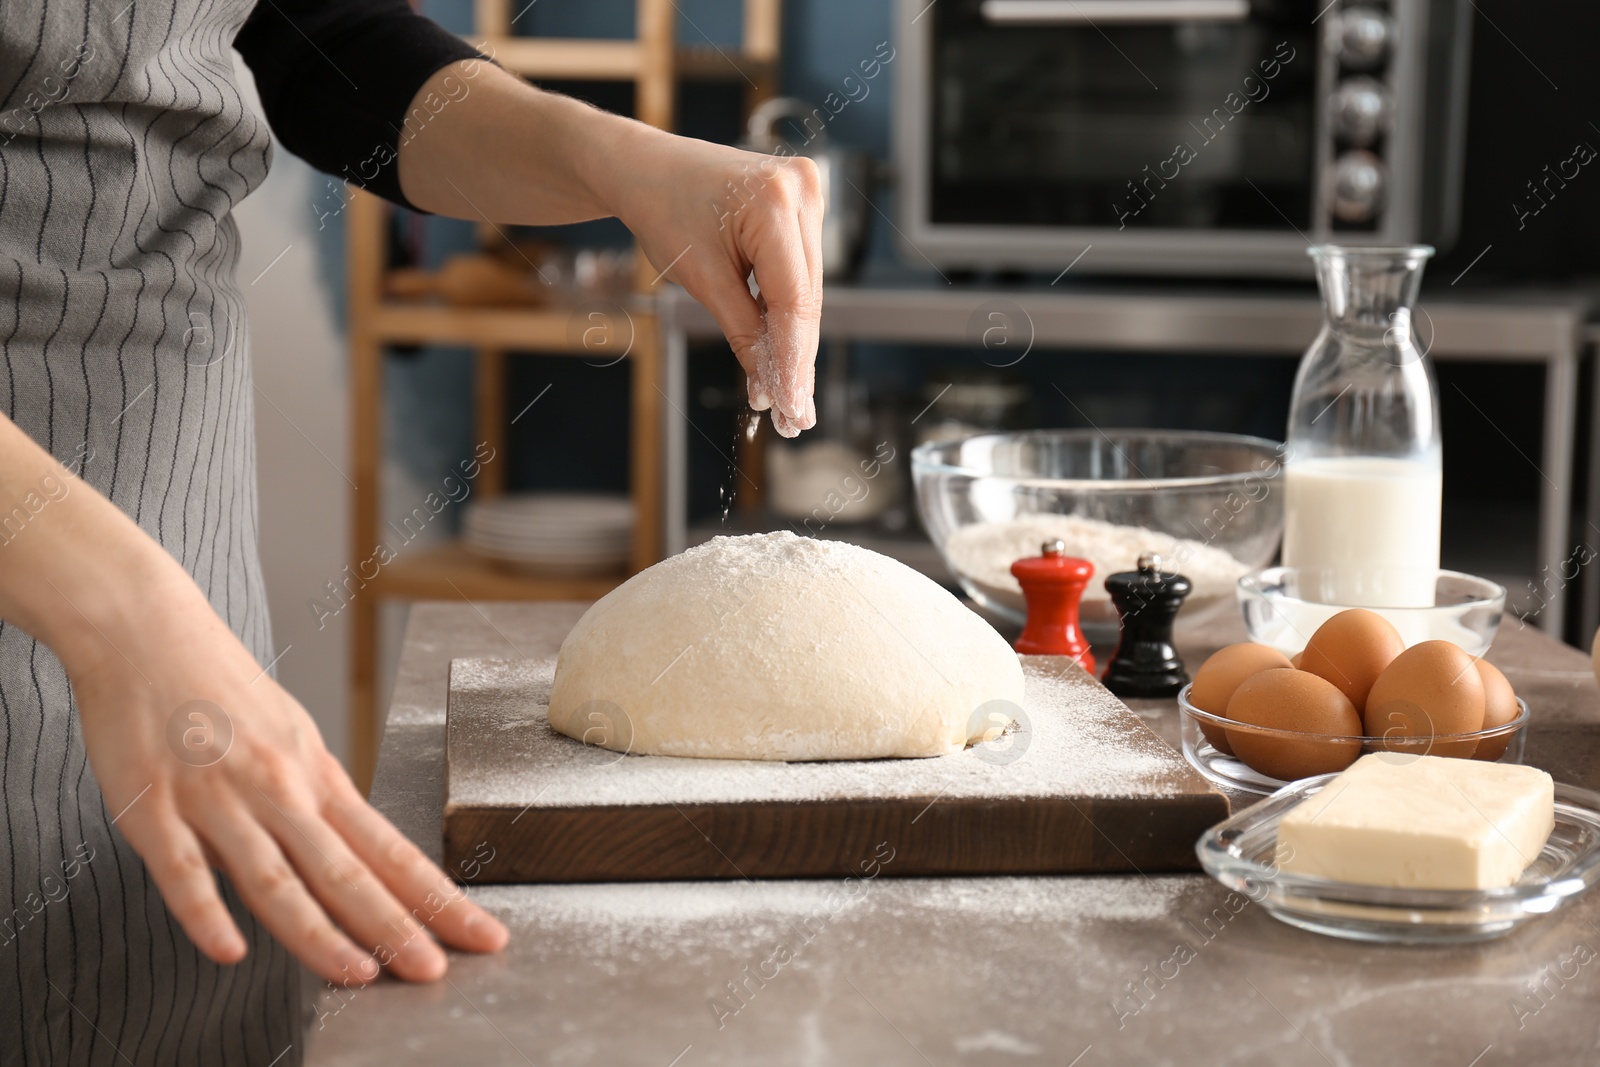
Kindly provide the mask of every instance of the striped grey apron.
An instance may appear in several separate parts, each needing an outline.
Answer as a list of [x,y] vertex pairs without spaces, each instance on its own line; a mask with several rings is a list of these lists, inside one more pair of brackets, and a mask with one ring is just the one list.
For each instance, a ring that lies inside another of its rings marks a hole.
[[[180,560],[260,663],[272,660],[272,642],[258,558],[252,386],[242,296],[234,277],[239,241],[229,210],[266,177],[272,150],[267,127],[244,103],[234,82],[231,45],[252,0],[2,0],[0,15],[0,407],[31,437],[110,499]],[[244,963],[217,967],[199,954],[169,914],[143,864],[114,828],[88,764],[67,679],[56,656],[13,626],[0,627],[0,1064],[299,1064],[310,980],[224,885],[226,897],[251,947]]]

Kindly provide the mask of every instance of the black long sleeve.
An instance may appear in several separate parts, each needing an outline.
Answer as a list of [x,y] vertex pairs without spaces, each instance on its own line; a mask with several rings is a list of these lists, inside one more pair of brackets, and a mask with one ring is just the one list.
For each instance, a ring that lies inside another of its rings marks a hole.
[[412,207],[401,192],[397,165],[399,145],[422,131],[449,103],[445,98],[412,108],[418,90],[436,71],[455,61],[483,57],[479,51],[411,9],[406,0],[260,0],[236,38],[235,45],[254,74],[267,119],[282,145],[316,167],[396,203]]

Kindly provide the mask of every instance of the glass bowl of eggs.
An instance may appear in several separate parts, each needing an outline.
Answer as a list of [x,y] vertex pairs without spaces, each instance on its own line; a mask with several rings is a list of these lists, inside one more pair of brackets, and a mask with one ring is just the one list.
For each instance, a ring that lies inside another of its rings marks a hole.
[[1493,581],[1465,573],[1445,570],[1421,571],[1375,568],[1341,568],[1273,566],[1242,577],[1237,584],[1237,597],[1251,640],[1290,653],[1307,645],[1309,636],[1333,616],[1354,605],[1363,605],[1388,620],[1409,646],[1427,640],[1448,640],[1473,656],[1481,655],[1490,647],[1503,617],[1507,590]]
[[1238,579],[1266,565],[1276,554],[1284,527],[1282,496],[1283,444],[1261,438],[1208,432],[1129,429],[1083,429],[999,433],[921,444],[911,455],[919,511],[928,534],[961,587],[979,604],[1020,625],[1027,613],[1020,587],[1009,568],[1016,560],[1040,554],[1042,544],[1061,539],[1068,555],[1090,560],[1096,573],[1083,594],[1079,619],[1092,641],[1115,642],[1119,622],[1102,580],[1108,574],[1135,569],[1140,555],[1158,553],[1170,569],[1188,576],[1193,586],[1183,610],[1189,619],[1232,600]]
[[1257,641],[1228,646],[1208,658],[1179,696],[1183,756],[1215,784],[1256,794],[1270,794],[1290,782],[1342,770],[1366,752],[1381,751],[1521,763],[1529,710],[1497,667],[1451,642],[1434,638],[1409,645],[1386,617],[1368,609],[1346,609],[1322,623],[1295,657]]

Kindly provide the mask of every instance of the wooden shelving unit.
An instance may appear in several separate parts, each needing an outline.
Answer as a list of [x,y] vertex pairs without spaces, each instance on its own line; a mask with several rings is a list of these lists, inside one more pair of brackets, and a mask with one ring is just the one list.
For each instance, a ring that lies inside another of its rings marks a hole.
[[635,80],[643,87],[635,117],[666,129],[671,124],[676,80],[746,80],[753,84],[752,95],[759,100],[775,95],[778,75],[780,4],[777,0],[745,0],[743,42],[736,52],[707,45],[680,45],[675,40],[675,7],[657,0],[639,0],[636,39],[546,39],[511,36],[510,9],[502,0],[477,0],[478,37],[493,49],[496,60],[505,68],[533,80]]
[[[351,560],[366,561],[381,540],[382,408],[385,348],[399,343],[462,346],[474,350],[476,439],[493,445],[500,459],[483,465],[473,493],[491,496],[504,490],[506,434],[506,362],[520,352],[589,355],[570,335],[570,307],[475,307],[401,300],[386,295],[388,204],[353,189],[347,211],[351,422],[353,470]],[[477,42],[486,42],[503,68],[533,80],[615,80],[635,83],[635,117],[660,128],[672,129],[679,79],[744,81],[748,109],[776,92],[781,0],[744,0],[743,41],[738,48],[683,46],[677,43],[677,10],[673,0],[636,0],[636,38],[619,40],[539,39],[512,35],[512,0],[476,0]],[[379,603],[385,599],[543,600],[597,598],[626,577],[540,577],[508,571],[452,545],[403,553],[381,571],[354,600],[349,702],[351,772],[363,791],[371,781],[380,733],[377,693]],[[631,322],[630,489],[637,517],[630,557],[630,573],[655,563],[662,554],[662,333],[651,296],[656,270],[638,255],[637,292],[627,310]],[[498,230],[482,226],[480,240],[505,240]]]

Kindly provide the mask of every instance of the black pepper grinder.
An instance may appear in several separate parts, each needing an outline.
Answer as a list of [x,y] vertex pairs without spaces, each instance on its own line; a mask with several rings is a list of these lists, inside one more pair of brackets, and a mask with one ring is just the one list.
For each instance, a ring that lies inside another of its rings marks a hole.
[[1119,572],[1106,577],[1104,584],[1119,615],[1120,639],[1102,680],[1111,693],[1126,697],[1163,697],[1176,695],[1190,679],[1172,641],[1172,627],[1176,615],[1193,584],[1183,575],[1163,572],[1161,556],[1146,553],[1138,558],[1138,571]]

